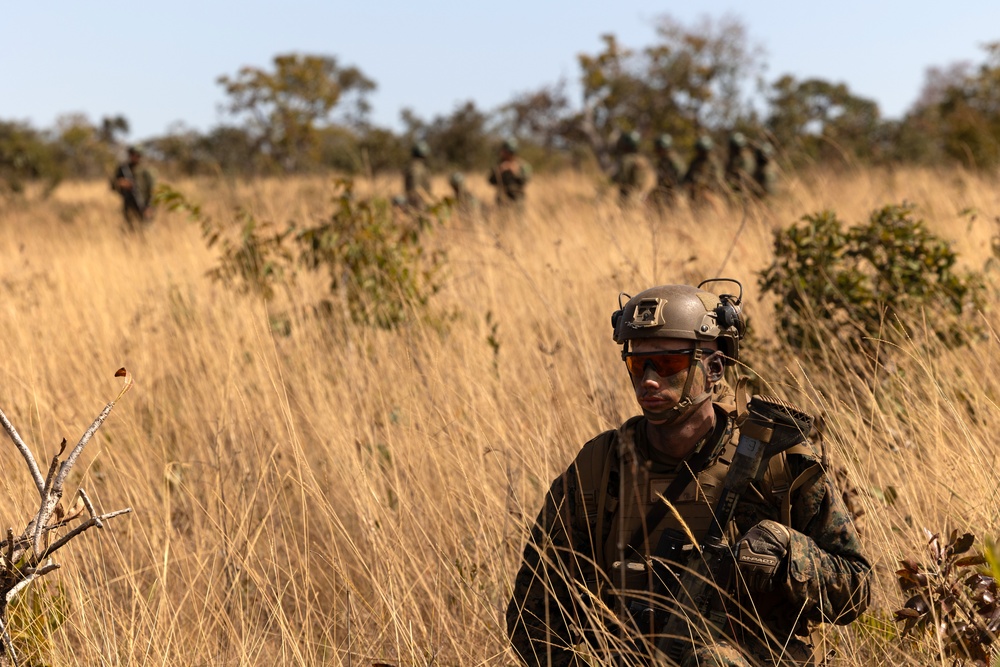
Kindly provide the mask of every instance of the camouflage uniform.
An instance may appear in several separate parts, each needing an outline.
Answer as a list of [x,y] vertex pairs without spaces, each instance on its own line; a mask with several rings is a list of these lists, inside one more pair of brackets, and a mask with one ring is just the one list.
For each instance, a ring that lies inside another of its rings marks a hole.
[[656,168],[656,186],[651,194],[651,198],[654,203],[665,207],[670,207],[675,203],[684,173],[684,168],[680,157],[672,147],[657,149],[658,157]]
[[773,159],[773,149],[770,144],[766,143],[756,147],[754,151],[755,163],[753,175],[754,194],[760,198],[774,194],[777,178],[776,166]]
[[617,148],[619,159],[611,179],[618,187],[620,200],[623,203],[641,199],[649,187],[652,177],[652,169],[647,159],[639,153],[640,137],[639,133],[635,131],[621,133],[617,142]]
[[690,164],[682,182],[693,205],[701,204],[711,199],[711,195],[720,191],[722,184],[722,176],[719,166],[712,153],[712,141],[706,137],[702,137],[696,145],[696,153]]
[[517,156],[518,144],[514,139],[507,139],[502,143],[498,162],[490,172],[488,179],[489,183],[497,188],[496,201],[498,206],[513,204],[522,204],[525,197],[525,188],[532,175],[532,170],[529,164]]
[[413,207],[424,207],[431,198],[431,187],[430,174],[425,159],[414,156],[408,164],[404,174],[404,187],[407,203]]
[[725,182],[733,193],[745,193],[752,190],[752,177],[755,166],[754,161],[745,139],[741,133],[735,133],[729,138],[729,151],[725,168]]
[[[640,416],[588,442],[565,472],[553,481],[528,539],[505,618],[514,650],[527,665],[583,665],[587,663],[573,648],[586,640],[592,653],[601,653],[601,637],[613,636],[629,625],[632,636],[641,634],[642,619],[628,619],[627,604],[652,583],[651,575],[640,565],[636,582],[631,570],[619,565],[627,560],[621,536],[642,528],[646,509],[659,498],[654,494],[682,470],[685,462],[652,460],[645,436],[645,417]],[[772,459],[762,483],[754,483],[741,498],[727,533],[740,536],[766,518],[791,527],[787,564],[774,593],[749,593],[740,585],[731,592],[742,607],[759,613],[761,620],[738,608],[727,610],[731,622],[728,642],[710,638],[703,646],[691,645],[682,665],[742,666],[775,664],[810,664],[812,654],[805,640],[813,626],[821,622],[850,623],[868,606],[870,565],[863,554],[850,516],[810,444],[801,444]],[[706,439],[729,442],[714,461],[709,461],[672,503],[700,541],[706,520],[711,522],[710,495],[724,477],[739,434],[729,406],[715,403],[716,427]],[[649,526],[645,544],[657,544],[665,530],[682,525],[669,513],[657,526]],[[630,646],[648,658],[648,647],[632,638]],[[765,627],[779,643],[767,643],[760,626]],[[646,557],[640,554],[630,562],[649,563]],[[602,600],[599,607],[586,601],[593,597]],[[609,663],[617,657],[600,656]]]
[[497,188],[496,200],[498,205],[524,202],[525,194],[525,188],[532,175],[532,171],[530,165],[516,156],[506,160],[500,161],[491,171],[489,177],[489,183]]
[[[126,227],[131,230],[137,229],[141,223],[149,219],[152,210],[151,205],[153,192],[155,185],[155,180],[150,170],[136,162],[130,160],[122,163],[118,166],[111,180],[111,188],[122,197],[124,215]],[[132,184],[130,188],[123,188],[120,184],[122,178]],[[134,149],[129,150],[130,157],[134,155],[142,155]]]
[[618,166],[612,177],[612,182],[618,186],[620,201],[625,202],[641,199],[652,179],[652,169],[647,159],[643,155],[636,153],[628,153],[621,156]]

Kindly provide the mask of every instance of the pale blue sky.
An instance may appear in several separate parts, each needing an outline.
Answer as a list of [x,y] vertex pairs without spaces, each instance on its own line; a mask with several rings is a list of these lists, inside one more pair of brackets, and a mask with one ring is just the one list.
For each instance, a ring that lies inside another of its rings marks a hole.
[[917,97],[927,66],[982,60],[981,44],[1000,39],[1000,1],[843,0],[836,3],[795,2],[671,1],[505,0],[501,2],[369,0],[350,2],[307,0],[176,1],[171,3],[54,1],[6,3],[0,21],[0,120],[27,120],[37,127],[50,127],[59,114],[80,111],[95,119],[122,112],[132,123],[134,140],[162,133],[176,120],[203,131],[226,119],[217,109],[223,98],[216,76],[235,73],[241,65],[268,66],[274,54],[292,51],[329,54],[360,68],[378,83],[372,120],[396,128],[401,107],[410,105],[423,117],[447,112],[467,98],[490,110],[515,94],[564,77],[573,83],[577,77],[576,54],[600,49],[599,34],[613,31],[626,46],[644,46],[653,41],[655,18],[666,13],[688,24],[703,15],[733,14],[745,21],[752,39],[765,48],[769,82],[784,73],[846,82],[855,93],[878,100],[884,115],[898,118]]

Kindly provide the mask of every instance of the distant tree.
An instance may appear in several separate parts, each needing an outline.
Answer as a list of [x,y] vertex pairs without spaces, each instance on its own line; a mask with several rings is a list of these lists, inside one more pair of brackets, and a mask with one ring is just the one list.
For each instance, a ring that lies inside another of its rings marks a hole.
[[928,70],[920,97],[905,117],[901,130],[902,148],[907,149],[911,157],[931,161],[942,158],[958,162],[973,168],[993,168],[1000,165],[1000,43],[985,45],[986,59],[977,69],[966,63],[958,63],[944,69],[935,68]]
[[505,135],[520,137],[547,149],[562,148],[584,138],[579,133],[577,121],[566,92],[566,81],[561,81],[556,84],[543,87],[516,95],[499,109],[500,123]]
[[0,191],[5,190],[15,193],[21,193],[28,182],[38,180],[47,182],[47,191],[51,191],[60,181],[64,174],[54,148],[44,135],[26,123],[7,121],[0,121]]
[[216,127],[198,139],[197,148],[199,153],[206,155],[206,161],[213,165],[213,169],[218,169],[227,174],[251,174],[257,171],[261,157],[257,151],[257,141],[246,128],[222,125]]
[[412,109],[404,108],[399,116],[405,128],[401,138],[408,158],[410,146],[417,140],[425,140],[430,148],[430,163],[437,168],[477,169],[486,167],[492,158],[496,138],[489,129],[492,119],[490,114],[480,109],[471,100],[458,105],[451,114],[434,116],[430,121],[424,120]]
[[387,129],[372,126],[365,129],[358,143],[357,149],[361,157],[362,164],[373,174],[379,173],[390,170],[399,170],[404,166],[409,156],[409,147],[406,140]]
[[102,117],[100,126],[98,132],[101,141],[109,145],[113,145],[121,143],[130,132],[130,123],[124,115],[119,114],[115,116],[106,116]]
[[340,65],[336,58],[329,56],[285,54],[274,57],[272,71],[246,66],[233,77],[222,75],[217,80],[230,98],[225,108],[234,115],[247,118],[247,127],[254,139],[257,148],[285,170],[300,169],[316,162],[318,149],[317,129],[331,123],[334,109],[351,99],[342,120],[350,125],[362,122],[369,109],[367,96],[377,85],[356,67]]
[[212,171],[213,157],[203,149],[202,143],[203,137],[198,131],[179,122],[172,125],[165,135],[150,140],[144,143],[150,151],[164,167],[183,175],[193,175]]
[[446,164],[450,168],[468,169],[483,168],[492,160],[493,142],[487,129],[489,116],[477,107],[473,101],[468,101],[457,106],[453,112],[446,116],[438,116],[428,125],[425,137],[438,161]]
[[657,42],[639,52],[621,46],[613,34],[603,35],[604,50],[596,55],[579,54],[583,92],[583,110],[576,122],[578,131],[586,137],[605,166],[609,164],[610,147],[617,133],[636,129],[648,136],[665,132],[672,134],[679,145],[691,146],[702,132],[729,130],[750,113],[746,85],[757,77],[761,69],[761,50],[751,44],[745,27],[738,19],[728,16],[718,20],[705,18],[692,26],[685,26],[669,16],[661,18],[657,28]]
[[798,80],[788,74],[771,84],[768,98],[769,112],[765,124],[774,141],[787,152],[793,152],[796,146],[803,155],[815,160],[844,159],[869,159],[877,156],[877,150],[882,144],[882,126],[878,104],[872,100],[857,96],[843,83],[833,83],[820,79]]
[[79,178],[100,178],[106,176],[118,157],[118,146],[116,142],[107,140],[108,135],[104,131],[104,126],[95,126],[86,115],[80,113],[64,114],[57,118],[53,135],[52,148],[64,175]]

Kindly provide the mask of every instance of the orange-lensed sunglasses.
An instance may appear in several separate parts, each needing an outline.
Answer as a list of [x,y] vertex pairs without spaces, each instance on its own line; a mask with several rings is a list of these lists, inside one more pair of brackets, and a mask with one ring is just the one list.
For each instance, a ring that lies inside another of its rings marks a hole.
[[[645,372],[647,365],[652,365],[654,371],[661,377],[668,377],[689,369],[695,349],[678,349],[680,350],[657,351],[638,353],[624,353],[624,360],[631,376],[637,379],[641,378]],[[716,352],[716,350],[708,349],[702,349],[703,356],[707,356]]]

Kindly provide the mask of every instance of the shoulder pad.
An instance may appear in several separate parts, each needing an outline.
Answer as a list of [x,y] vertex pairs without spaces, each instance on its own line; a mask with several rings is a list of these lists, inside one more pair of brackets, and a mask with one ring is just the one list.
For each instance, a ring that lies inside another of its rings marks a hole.
[[821,456],[811,441],[807,439],[801,443],[793,446],[786,450],[786,455],[797,455],[809,460],[817,462],[821,461]]

